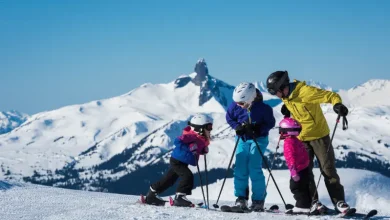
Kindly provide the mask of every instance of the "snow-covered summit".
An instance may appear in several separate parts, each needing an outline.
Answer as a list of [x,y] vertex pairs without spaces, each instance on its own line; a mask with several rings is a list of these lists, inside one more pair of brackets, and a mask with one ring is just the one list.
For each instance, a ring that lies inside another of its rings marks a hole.
[[339,92],[347,104],[348,104],[352,107],[363,107],[386,106],[390,106],[390,100],[388,97],[390,93],[390,80],[380,79],[373,79],[347,90],[340,90]]

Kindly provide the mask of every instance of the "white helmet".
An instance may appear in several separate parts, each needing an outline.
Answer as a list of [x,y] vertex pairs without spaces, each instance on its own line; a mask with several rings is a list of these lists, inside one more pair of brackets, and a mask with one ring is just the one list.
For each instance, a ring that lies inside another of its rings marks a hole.
[[234,90],[233,95],[233,101],[237,102],[237,103],[241,102],[245,103],[250,104],[253,102],[256,97],[257,93],[256,92],[256,88],[254,84],[245,82],[241,82]]
[[193,125],[198,126],[203,126],[208,124],[212,124],[213,123],[213,119],[210,117],[204,114],[199,113],[195,115],[191,118],[190,122],[192,126]]
[[200,131],[204,128],[210,131],[212,130],[213,119],[207,115],[199,113],[195,115],[194,115],[188,123],[188,125],[189,125],[195,129],[196,131]]

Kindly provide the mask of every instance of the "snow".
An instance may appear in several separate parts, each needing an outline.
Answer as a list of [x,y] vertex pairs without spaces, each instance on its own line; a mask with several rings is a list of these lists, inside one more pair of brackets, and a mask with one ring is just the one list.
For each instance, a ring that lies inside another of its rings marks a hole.
[[1,112],[0,113],[0,134],[8,133],[9,132],[18,127],[26,121],[29,116],[27,114],[18,112],[19,111],[11,110],[13,111]]
[[390,80],[372,79],[360,85],[355,87],[348,90],[340,90],[339,92],[342,97],[344,102],[351,107],[374,107],[379,106],[390,105],[389,97],[387,97],[390,93]]
[[[259,219],[308,219],[308,216],[286,216],[282,214],[258,213],[241,214],[220,212],[211,207],[212,210],[176,207],[158,207],[139,204],[137,201],[140,196],[132,195],[125,195],[64,189],[30,184],[21,184],[9,183],[0,181],[0,216],[5,220],[36,219],[55,220],[59,219],[76,220],[95,220],[100,219],[104,220],[137,219]],[[390,219],[390,212],[388,208],[390,204],[390,190],[388,186],[390,179],[381,175],[368,171],[349,169],[338,169],[346,191],[347,201],[361,212],[374,208],[378,210],[378,215],[372,219]],[[285,170],[272,172],[287,202],[295,204],[288,187],[289,172]],[[232,179],[227,179],[219,204],[220,205],[226,204],[230,205],[234,203]],[[266,207],[277,203],[282,210],[284,207],[274,185],[270,182],[266,203]],[[221,182],[209,185],[210,205],[215,204],[220,188]],[[203,202],[201,191],[199,187],[193,190],[193,195],[187,197],[194,202]],[[320,199],[330,207],[324,187],[322,182],[320,186]],[[327,216],[311,216],[310,219],[334,219],[337,217]],[[318,178],[318,169],[316,173]],[[144,194],[147,192],[139,192]]]

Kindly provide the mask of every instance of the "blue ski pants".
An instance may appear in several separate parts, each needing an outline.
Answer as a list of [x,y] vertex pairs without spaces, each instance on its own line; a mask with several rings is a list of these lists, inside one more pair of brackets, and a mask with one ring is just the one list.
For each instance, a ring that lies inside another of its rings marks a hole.
[[[245,142],[240,139],[237,146],[236,153],[236,157],[234,171],[234,193],[236,197],[247,197],[246,192],[249,185],[249,177],[251,180],[252,189],[252,193],[251,200],[265,200],[266,195],[265,188],[265,177],[262,168],[262,157],[256,146],[255,140],[248,140]],[[266,137],[262,137],[256,138],[256,140],[263,154],[264,154],[269,143],[267,135]]]

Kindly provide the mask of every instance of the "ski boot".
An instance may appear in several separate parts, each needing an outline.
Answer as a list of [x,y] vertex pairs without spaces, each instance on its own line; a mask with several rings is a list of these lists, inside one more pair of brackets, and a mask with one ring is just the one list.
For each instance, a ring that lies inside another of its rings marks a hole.
[[335,208],[338,212],[343,213],[349,212],[348,211],[350,208],[350,206],[345,202],[341,200],[342,201],[338,201],[336,204]]
[[176,193],[175,199],[174,200],[174,204],[173,204],[174,206],[189,207],[193,206],[192,202],[190,201],[186,198],[186,194],[184,193]]
[[264,212],[264,201],[262,200],[253,200],[250,209],[255,212]]
[[310,215],[322,215],[327,213],[328,209],[327,207],[322,204],[322,203],[317,200],[315,200],[315,202],[314,200],[310,209]]
[[159,206],[164,206],[166,201],[162,199],[162,198],[158,196],[157,192],[151,187],[150,187],[149,191],[146,196],[145,199],[146,204],[154,205]]
[[232,207],[232,210],[235,212],[245,212],[249,211],[248,204],[248,202],[245,197],[239,197],[236,199],[235,206]]

